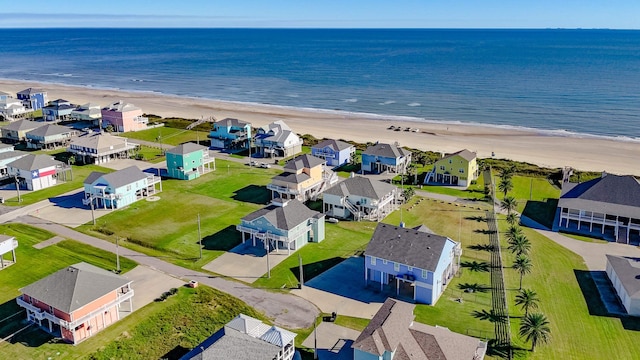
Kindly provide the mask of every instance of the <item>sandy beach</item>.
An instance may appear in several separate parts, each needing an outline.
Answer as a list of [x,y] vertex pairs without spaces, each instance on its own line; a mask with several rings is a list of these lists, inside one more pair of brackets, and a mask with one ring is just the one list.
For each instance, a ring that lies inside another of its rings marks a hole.
[[[168,117],[172,116],[197,119],[213,116],[217,119],[232,117],[252,122],[255,127],[262,126],[279,119],[284,120],[295,131],[301,134],[311,134],[319,138],[325,137],[363,142],[398,142],[403,146],[447,153],[465,148],[478,153],[479,158],[488,158],[495,152],[495,157],[528,162],[547,167],[571,166],[579,170],[606,171],[611,173],[640,175],[640,142],[626,141],[603,138],[553,135],[533,130],[512,129],[487,126],[399,120],[376,115],[346,113],[233,102],[162,95],[153,93],[120,91],[61,85],[9,80],[0,80],[0,91],[15,93],[29,87],[39,87],[48,91],[49,100],[62,98],[77,104],[92,102],[103,106],[118,100],[132,103],[142,108],[145,113]],[[390,125],[417,128],[420,132],[391,131],[387,129]]]

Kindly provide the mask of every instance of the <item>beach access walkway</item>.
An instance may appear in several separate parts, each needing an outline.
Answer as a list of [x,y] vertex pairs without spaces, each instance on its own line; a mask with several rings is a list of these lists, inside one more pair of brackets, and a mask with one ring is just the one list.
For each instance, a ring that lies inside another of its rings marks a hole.
[[[319,313],[318,308],[310,302],[297,296],[289,294],[272,292],[262,289],[254,288],[236,281],[228,280],[222,277],[185,268],[169,263],[158,258],[137,252],[120,246],[118,251],[121,256],[184,281],[195,280],[203,284],[237,297],[272,319],[279,326],[294,329],[308,328],[312,326]],[[14,220],[46,230],[63,237],[81,242],[112,253],[116,253],[116,245],[110,242],[81,233],[61,225],[30,216],[21,216]]]

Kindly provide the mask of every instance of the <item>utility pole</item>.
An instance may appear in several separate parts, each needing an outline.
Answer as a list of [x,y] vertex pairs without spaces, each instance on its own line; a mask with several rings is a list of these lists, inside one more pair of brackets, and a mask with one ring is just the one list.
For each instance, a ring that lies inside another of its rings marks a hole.
[[[159,166],[158,167],[157,169],[158,173],[158,177],[160,180],[160,192],[162,192],[162,187],[161,174],[161,170]],[[154,191],[155,193],[155,189],[154,187]],[[154,186],[155,188],[155,185]]]
[[300,288],[301,290],[304,285],[304,280],[303,267],[301,255],[302,254],[298,253],[299,263],[300,284]]
[[268,231],[265,235],[264,244],[266,252],[267,266],[267,273],[269,280],[270,278],[270,263],[269,254],[270,250],[269,239],[269,233]]
[[199,212],[197,216],[198,228],[199,247],[199,259],[202,259],[202,245],[201,228],[200,217]]
[[116,270],[119,274],[121,270],[120,266],[119,251],[119,238],[116,234]]
[[14,175],[14,177],[16,185],[17,194],[18,198],[18,202],[21,203],[21,196],[19,186],[19,181],[17,175]]
[[94,211],[94,202],[93,204],[94,199],[94,195],[92,193],[90,196],[90,201],[92,217],[92,221],[94,226],[96,226],[96,221]]

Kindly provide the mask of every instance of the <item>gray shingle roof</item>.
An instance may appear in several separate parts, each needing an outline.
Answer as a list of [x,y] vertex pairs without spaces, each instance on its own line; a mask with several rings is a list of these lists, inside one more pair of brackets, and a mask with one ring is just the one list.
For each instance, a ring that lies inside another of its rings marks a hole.
[[481,356],[475,357],[478,353],[478,348],[481,343],[478,339],[464,335],[452,332],[445,328],[431,326],[414,322],[413,310],[415,305],[388,298],[353,344],[352,348],[380,356],[386,351],[391,352],[395,351],[394,360],[423,360],[440,359],[445,360],[482,359],[484,352],[480,350]]
[[409,155],[411,153],[407,150],[406,150],[399,146],[382,143],[378,143],[368,147],[363,153],[367,155],[377,156],[389,158],[398,158]]
[[17,158],[29,155],[29,153],[17,150],[12,150],[14,151],[8,151],[0,152],[0,160],[4,160],[13,158]]
[[264,217],[268,221],[279,229],[286,230],[290,230],[309,219],[319,215],[319,213],[310,209],[298,200],[289,200],[284,206],[270,205],[264,208],[249,214],[242,218],[242,220],[250,222],[259,218]]
[[430,271],[435,271],[443,252],[444,247],[447,241],[452,241],[446,237],[429,233],[382,223],[379,223],[376,228],[372,237],[366,249],[365,254],[370,256],[395,262]]
[[146,174],[136,166],[132,166],[107,174],[103,175],[102,177],[109,185],[115,189],[147,178],[147,174]]
[[95,171],[94,171],[90,173],[84,181],[83,184],[87,184],[91,185],[92,184],[102,176],[106,174],[106,173]]
[[247,122],[234,118],[226,118],[215,123],[225,127],[246,127],[244,126],[249,125],[252,123]]
[[355,176],[355,177],[347,179],[324,191],[324,193],[343,197],[351,195],[361,196],[370,199],[379,200],[388,194],[399,189],[393,185],[383,182],[359,176]]
[[254,338],[231,328],[227,327],[220,330],[221,333],[216,335],[220,338],[199,353],[191,355],[195,350],[181,358],[183,360],[226,360],[232,359],[237,360],[273,360],[277,356],[281,349],[279,347],[259,339]]
[[37,170],[48,167],[53,166],[61,166],[64,164],[62,162],[55,160],[52,156],[39,154],[37,155],[29,154],[27,155],[7,164],[8,167],[11,167],[16,169],[28,171]]
[[354,146],[350,144],[339,140],[327,139],[326,139],[313,146],[312,148],[317,149],[322,149],[328,147],[335,151],[340,151],[351,147]]
[[295,174],[297,173],[283,173],[273,177],[272,180],[275,180],[289,183],[298,184],[299,184],[310,179],[310,176],[305,173]]
[[621,283],[625,289],[629,297],[633,299],[640,299],[640,259],[617,256],[606,254],[607,260],[611,265]]
[[99,298],[131,282],[131,281],[123,277],[86,263],[79,263],[67,267],[22,289],[22,293],[34,298],[66,313],[70,313],[77,310]]
[[11,123],[3,127],[3,128],[7,130],[18,131],[27,131],[41,127],[46,125],[46,123],[42,122],[38,122],[26,120],[20,120],[12,122]]
[[570,208],[622,216],[640,219],[640,183],[632,176],[623,176],[608,174],[606,176],[590,180],[576,185],[572,187],[565,187],[558,203],[558,207]]
[[192,153],[198,151],[206,151],[209,149],[206,147],[195,143],[189,142],[177,146],[166,151],[166,153],[169,153],[179,155],[183,155]]
[[461,156],[464,160],[471,161],[476,158],[476,153],[470,151],[466,149],[449,154],[445,155],[441,160],[447,159],[457,155]]
[[28,88],[17,93],[18,94],[23,95],[27,95],[41,93],[47,92],[45,90],[38,88]]
[[301,170],[305,168],[312,168],[326,163],[326,160],[307,154],[296,156],[296,157],[290,160],[284,165],[284,169],[289,170]]
[[73,130],[68,127],[54,124],[48,124],[37,128],[26,133],[26,135],[34,136],[38,136],[42,137],[63,134],[72,132]]

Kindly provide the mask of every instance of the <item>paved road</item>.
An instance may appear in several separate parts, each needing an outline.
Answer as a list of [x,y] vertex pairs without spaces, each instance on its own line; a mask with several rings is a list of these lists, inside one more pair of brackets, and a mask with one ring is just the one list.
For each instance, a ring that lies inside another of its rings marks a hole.
[[[264,313],[267,317],[272,318],[277,325],[289,328],[305,328],[310,327],[315,319],[320,314],[318,308],[310,302],[299,297],[289,294],[270,292],[262,289],[258,289],[233,281],[188,269],[166,262],[158,258],[149,256],[126,248],[120,247],[119,251],[120,255],[180,279],[187,280],[194,279],[201,283],[232,295],[241,299],[251,306]],[[60,225],[29,216],[22,216],[15,220],[44,229],[64,237],[78,241],[113,253],[116,251],[115,245],[107,241],[86,235]]]

